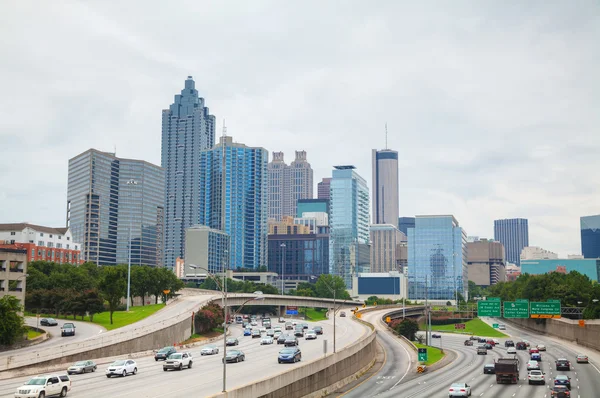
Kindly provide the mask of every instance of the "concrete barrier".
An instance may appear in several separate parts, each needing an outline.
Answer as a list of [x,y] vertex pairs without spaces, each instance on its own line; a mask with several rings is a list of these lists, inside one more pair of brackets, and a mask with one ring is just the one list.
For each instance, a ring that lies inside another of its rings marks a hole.
[[511,323],[538,333],[542,333],[570,341],[576,342],[577,344],[595,349],[600,351],[600,320],[585,320],[585,326],[581,327],[578,320],[564,319],[518,319],[503,319],[507,323]]
[[376,332],[371,331],[353,344],[335,353],[307,363],[302,366],[271,378],[265,379],[222,393],[212,396],[212,398],[245,398],[249,397],[278,398],[320,397],[326,395],[342,385],[356,379],[356,375],[360,374],[370,367],[375,360],[376,352]]

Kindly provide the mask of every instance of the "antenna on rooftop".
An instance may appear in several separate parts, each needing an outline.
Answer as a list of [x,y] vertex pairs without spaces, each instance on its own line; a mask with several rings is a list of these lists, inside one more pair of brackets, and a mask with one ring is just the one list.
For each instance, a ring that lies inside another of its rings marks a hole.
[[223,125],[222,132],[222,136],[225,137],[227,132],[227,128],[225,123],[225,119],[223,119]]
[[388,136],[387,121],[385,124],[385,148],[387,151],[388,147]]

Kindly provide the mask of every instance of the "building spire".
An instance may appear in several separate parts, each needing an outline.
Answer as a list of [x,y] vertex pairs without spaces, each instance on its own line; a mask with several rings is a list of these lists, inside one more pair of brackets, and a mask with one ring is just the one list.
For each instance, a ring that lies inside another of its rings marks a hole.
[[387,151],[388,147],[388,136],[387,121],[385,124],[385,148]]

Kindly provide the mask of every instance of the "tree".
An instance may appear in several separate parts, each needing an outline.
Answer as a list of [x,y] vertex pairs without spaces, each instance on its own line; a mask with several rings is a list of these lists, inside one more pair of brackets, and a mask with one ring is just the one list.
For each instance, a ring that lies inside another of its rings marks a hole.
[[[149,266],[140,266],[136,265],[131,267],[131,300],[135,297],[140,297],[142,300],[142,305],[145,305],[146,297],[148,294],[152,284],[151,285],[150,276],[151,272]],[[134,305],[132,300],[131,305]]]
[[317,297],[326,298],[334,298],[333,289],[336,293],[336,299],[342,300],[346,300],[350,299],[350,295],[348,294],[344,280],[341,277],[328,274],[323,274],[319,276],[315,286]]
[[110,313],[110,324],[113,324],[113,314],[117,309],[123,297],[125,297],[127,288],[127,271],[124,266],[107,266],[103,267],[99,283],[99,288],[104,298],[108,304],[108,309]]
[[20,313],[22,310],[19,300],[15,296],[9,295],[0,298],[0,319],[2,320],[0,323],[0,345],[10,345],[15,343],[18,338],[22,336],[25,330],[24,325],[24,320]]
[[97,289],[91,289],[86,291],[83,295],[85,302],[85,309],[88,314],[89,312],[89,317],[91,322],[93,322],[93,318],[96,313],[103,312],[105,310],[104,306],[104,302],[101,297]]
[[396,327],[396,331],[403,336],[412,341],[415,339],[415,335],[419,328],[418,323],[408,318],[404,318],[401,322],[397,323]]

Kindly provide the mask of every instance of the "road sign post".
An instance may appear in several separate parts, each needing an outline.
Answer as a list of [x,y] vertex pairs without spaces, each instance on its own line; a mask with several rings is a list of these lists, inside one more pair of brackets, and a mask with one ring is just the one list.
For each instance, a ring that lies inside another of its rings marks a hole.
[[478,310],[478,317],[501,317],[501,302],[499,298],[487,298],[487,300],[481,300],[477,302]]
[[514,302],[504,302],[504,318],[525,318],[523,319],[529,318],[529,304],[528,300],[523,299],[519,299]]
[[421,362],[427,362],[428,359],[427,348],[418,348],[418,361]]
[[530,302],[530,314],[531,318],[561,318],[561,304],[559,300],[550,300],[546,302]]
[[454,324],[455,330],[459,330],[460,329],[464,330],[466,326],[464,323],[457,323],[459,324]]

